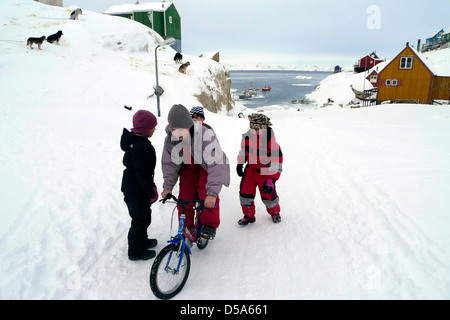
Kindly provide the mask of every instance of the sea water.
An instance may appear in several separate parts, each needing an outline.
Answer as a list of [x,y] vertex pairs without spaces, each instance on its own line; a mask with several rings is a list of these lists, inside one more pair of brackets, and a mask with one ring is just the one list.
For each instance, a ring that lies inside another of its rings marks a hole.
[[[306,94],[311,93],[319,82],[331,74],[331,72],[315,71],[266,70],[248,71],[234,71],[230,71],[232,93],[235,99],[239,101],[249,108],[256,108],[264,106],[279,105],[286,106],[286,105],[298,107],[299,106],[292,103],[292,99],[301,100],[306,100]],[[239,99],[239,95],[244,91],[248,92],[249,87],[256,91],[256,95],[248,99]],[[271,86],[271,91],[262,91],[263,86]]]

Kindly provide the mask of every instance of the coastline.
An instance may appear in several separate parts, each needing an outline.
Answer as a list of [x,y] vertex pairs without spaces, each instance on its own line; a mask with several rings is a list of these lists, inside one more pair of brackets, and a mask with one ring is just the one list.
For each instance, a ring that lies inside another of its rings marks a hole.
[[325,66],[311,65],[287,66],[274,66],[260,63],[254,64],[234,64],[222,63],[228,70],[233,71],[316,71],[329,72],[333,72],[335,66],[323,67]]

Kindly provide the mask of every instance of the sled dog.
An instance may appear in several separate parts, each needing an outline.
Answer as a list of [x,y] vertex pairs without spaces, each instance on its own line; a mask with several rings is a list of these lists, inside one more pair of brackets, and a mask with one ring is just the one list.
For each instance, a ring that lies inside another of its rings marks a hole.
[[44,41],[45,41],[46,37],[44,36],[43,36],[39,38],[33,37],[28,38],[27,42],[27,46],[29,45],[32,50],[33,48],[33,44],[37,44],[37,45],[40,51],[41,50],[41,46]]
[[63,33],[61,30],[59,31],[58,32],[47,37],[47,41],[50,43],[52,43],[56,41],[57,44],[59,44],[59,41],[60,39],[63,34]]

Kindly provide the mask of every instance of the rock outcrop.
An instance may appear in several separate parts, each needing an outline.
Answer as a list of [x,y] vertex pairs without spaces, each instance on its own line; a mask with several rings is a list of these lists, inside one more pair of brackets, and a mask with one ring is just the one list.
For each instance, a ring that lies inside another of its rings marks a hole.
[[200,93],[195,95],[199,102],[208,110],[215,113],[223,110],[224,107],[227,113],[232,110],[235,104],[231,92],[231,80],[229,71],[222,65],[218,63],[214,63],[214,65],[209,65],[207,69],[207,74],[201,78],[202,84],[202,88]]

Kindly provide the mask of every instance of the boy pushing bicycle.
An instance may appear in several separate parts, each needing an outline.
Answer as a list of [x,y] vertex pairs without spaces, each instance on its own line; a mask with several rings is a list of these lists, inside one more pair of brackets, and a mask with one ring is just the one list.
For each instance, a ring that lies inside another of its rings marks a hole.
[[[162,158],[162,168],[164,181],[162,198],[166,198],[167,193],[171,193],[179,177],[179,200],[190,200],[198,196],[200,200],[204,200],[204,206],[212,210],[201,216],[201,222],[203,226],[202,237],[209,239],[213,239],[220,224],[220,201],[219,196],[222,186],[230,186],[230,170],[228,160],[218,141],[214,130],[208,125],[192,119],[189,111],[182,105],[178,104],[173,106],[169,112],[168,117],[169,124],[166,128],[167,135],[165,139]],[[186,227],[190,230],[194,221],[194,209],[189,205],[186,209]],[[179,216],[183,210],[178,206]]]

